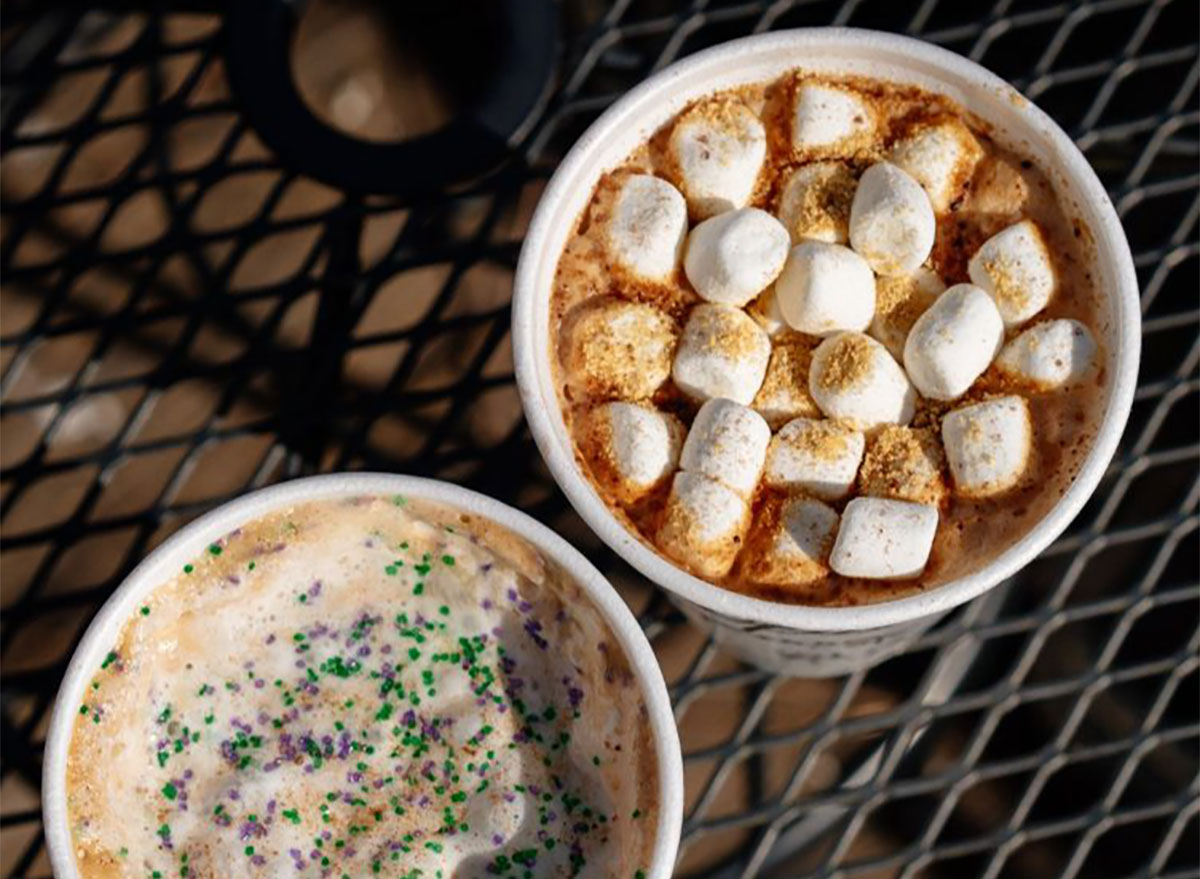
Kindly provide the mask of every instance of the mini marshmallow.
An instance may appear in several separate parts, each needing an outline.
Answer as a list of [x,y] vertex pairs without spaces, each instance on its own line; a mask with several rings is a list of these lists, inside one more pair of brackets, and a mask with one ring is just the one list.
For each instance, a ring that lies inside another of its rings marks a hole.
[[785,500],[777,514],[758,532],[759,536],[747,550],[746,576],[753,581],[767,584],[800,586],[810,584],[823,578],[827,572],[826,562],[833,543],[839,520],[838,513],[818,500],[797,497]]
[[581,304],[567,318],[564,364],[569,380],[582,388],[591,396],[626,399],[639,399],[651,396],[669,375],[676,334],[674,322],[666,314],[651,306],[612,297],[601,297]]
[[952,116],[918,128],[894,143],[888,160],[909,174],[924,187],[936,212],[943,213],[959,195],[973,174],[976,164],[983,154],[978,141],[962,121]]
[[727,305],[705,303],[694,307],[684,328],[673,363],[672,376],[677,386],[686,393],[701,400],[722,397],[747,406],[751,402],[762,384],[771,352],[771,344],[766,332],[741,310]]
[[773,337],[789,329],[780,311],[774,286],[772,285],[745,307],[746,312],[768,335]]
[[767,484],[773,487],[791,490],[801,490],[817,498],[832,500],[845,496],[853,485],[864,453],[865,439],[863,434],[830,421],[799,418],[785,424],[771,440],[764,473]]
[[821,414],[809,392],[808,379],[813,347],[811,342],[805,337],[793,334],[774,342],[770,359],[762,385],[753,401],[753,408],[760,413],[773,429],[794,418],[802,416],[817,417]]
[[956,493],[968,497],[985,497],[1005,491],[1018,483],[1026,472],[1031,450],[1032,429],[1028,406],[1022,397],[1007,396],[960,408],[946,415],[942,423],[942,438]]
[[669,151],[678,171],[680,185],[694,216],[703,218],[745,206],[751,197],[766,154],[766,133],[761,121],[750,109],[737,101],[719,100],[698,105],[685,113],[675,125],[669,138]]
[[851,89],[813,83],[801,83],[796,90],[793,121],[793,147],[798,151],[837,151],[848,154],[866,145],[874,132],[875,121],[873,112],[860,95]]
[[850,209],[858,182],[846,165],[837,161],[813,162],[797,168],[788,177],[780,197],[778,213],[780,220],[789,232],[793,244],[808,239],[840,244],[848,243],[848,228]]
[[853,251],[840,245],[814,241],[803,241],[792,248],[775,286],[775,293],[781,314],[793,329],[813,335],[827,335],[845,330],[863,330],[870,324],[875,310],[875,278],[866,261]]
[[958,284],[945,291],[914,324],[908,335],[904,351],[904,365],[911,382],[922,396],[938,400],[953,400],[964,394],[989,365],[1003,342],[1004,324],[993,301],[982,289],[971,284]]
[[1090,372],[1095,362],[1097,347],[1090,331],[1080,322],[1069,319],[1058,319],[1044,322],[1028,328],[1003,348],[996,362],[1001,371],[1019,380],[1045,390],[1052,389],[1076,382]]
[[850,243],[854,250],[862,256],[874,271],[882,275],[904,275],[913,273],[929,256],[935,239],[936,221],[929,197],[919,183],[903,170],[888,162],[880,162],[867,169],[860,178],[851,209],[849,228]]
[[761,416],[752,409],[726,399],[710,399],[702,405],[693,422],[683,446],[679,464],[684,471],[695,472],[716,480],[745,497],[752,493],[761,475],[768,444],[771,440],[770,428]]
[[879,424],[892,423],[906,424],[912,419],[915,409],[915,393],[903,370],[880,343],[861,333],[843,333],[823,341],[814,352],[809,375],[809,390],[817,405],[828,417],[843,420],[860,429],[869,429]]
[[848,502],[842,516],[840,528],[830,557],[830,567],[842,576],[875,579],[900,579],[916,577],[924,570],[938,526],[938,510],[931,506],[890,499],[859,497]]
[[682,195],[669,182],[650,175],[640,174],[629,177],[624,183],[616,199],[607,231],[608,250],[615,262],[635,277],[656,282],[669,281],[680,260],[687,231],[687,207]]
[[623,503],[630,503],[642,497],[673,472],[677,465],[684,436],[684,427],[678,418],[647,405],[622,402],[611,402],[593,408],[581,424],[581,444],[587,456],[616,498]]
[[721,483],[695,472],[681,471],[675,475],[665,509],[664,519],[657,533],[656,542],[662,552],[702,576],[713,578],[721,577],[728,573],[740,549],[750,521],[750,509],[741,496]]
[[944,457],[939,439],[932,428],[913,428],[888,425],[879,430],[871,439],[859,470],[858,481],[859,494],[908,501],[938,506],[946,495],[946,487],[943,475]]
[[698,224],[688,237],[684,266],[687,277],[698,294],[707,301],[742,307],[765,289],[778,276],[788,255],[789,236],[783,225],[768,213],[754,208],[746,208],[720,214]]
[[904,346],[909,332],[916,321],[947,287],[935,272],[920,267],[912,275],[896,276],[883,276],[876,279],[876,305],[874,317],[868,331],[870,335],[882,343],[897,360],[903,358]]
[[971,281],[983,289],[994,299],[1006,326],[1016,326],[1028,320],[1045,308],[1056,289],[1056,280],[1050,253],[1041,230],[1032,220],[1023,220],[990,237],[969,260],[968,270]]

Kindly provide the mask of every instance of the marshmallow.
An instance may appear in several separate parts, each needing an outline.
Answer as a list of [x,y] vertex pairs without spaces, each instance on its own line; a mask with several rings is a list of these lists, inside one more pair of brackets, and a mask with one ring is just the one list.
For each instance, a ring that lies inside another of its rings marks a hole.
[[611,402],[594,407],[580,423],[581,445],[594,468],[620,503],[631,503],[647,493],[673,472],[677,464],[684,435],[684,427],[678,418],[647,405],[622,402]]
[[569,381],[580,386],[591,396],[627,399],[638,399],[651,396],[669,375],[676,333],[674,322],[665,314],[652,306],[610,297],[601,297],[578,306],[568,318],[566,329],[565,365]]
[[791,328],[813,335],[827,335],[844,330],[863,330],[870,324],[875,308],[875,278],[866,261],[853,251],[840,245],[814,241],[803,241],[792,248],[775,286],[776,299],[781,313]]
[[763,381],[771,350],[770,341],[765,331],[741,310],[730,306],[706,303],[694,307],[683,330],[672,368],[672,376],[677,386],[686,393],[701,400],[722,397],[747,406],[753,400]]
[[813,83],[801,83],[796,90],[793,121],[793,147],[799,151],[839,151],[846,154],[866,146],[874,131],[875,125],[874,115],[860,94],[850,89]]
[[785,424],[771,441],[765,468],[765,478],[768,485],[789,490],[799,489],[817,498],[832,500],[845,496],[855,481],[864,450],[865,438],[863,434],[830,421],[799,418]]
[[971,281],[983,289],[994,299],[1006,326],[1018,325],[1030,319],[1047,305],[1056,288],[1056,279],[1049,251],[1041,230],[1032,220],[1023,220],[990,237],[970,259],[968,269]]
[[608,250],[614,262],[636,277],[654,282],[665,282],[670,280],[680,259],[687,230],[687,210],[685,201],[677,189],[666,181],[650,175],[640,174],[629,177],[624,183],[616,199],[607,231]]
[[822,579],[827,573],[826,563],[838,524],[838,514],[822,502],[806,498],[789,498],[783,502],[775,515],[771,515],[747,550],[746,577],[752,581],[774,585],[806,585]]
[[910,381],[923,396],[938,400],[952,400],[964,394],[989,365],[1003,343],[1004,325],[993,300],[981,289],[971,284],[958,284],[945,291],[914,324],[906,340],[903,362]]
[[838,244],[847,244],[849,215],[857,182],[852,172],[841,162],[827,161],[808,164],[795,169],[788,177],[780,197],[778,213],[780,220],[789,232],[793,243],[808,239]]
[[915,410],[915,394],[903,370],[880,343],[861,333],[843,333],[823,341],[814,352],[809,375],[810,392],[818,407],[829,417],[846,421],[861,430],[885,423],[907,424],[912,418]]
[[665,509],[664,519],[657,533],[656,543],[663,553],[704,577],[719,578],[728,573],[737,555],[750,522],[750,509],[741,496],[719,482],[695,472],[681,471],[675,475]]
[[1053,389],[1078,381],[1090,371],[1095,362],[1097,346],[1088,328],[1080,322],[1069,319],[1057,319],[1038,324],[1024,331],[1002,350],[996,362],[1002,372],[1042,389]]
[[942,438],[956,493],[968,497],[985,497],[1005,491],[1018,483],[1026,471],[1031,452],[1032,430],[1028,406],[1022,397],[1007,396],[960,408],[946,415],[942,423]]
[[768,444],[771,440],[770,427],[756,411],[726,399],[710,399],[702,405],[693,422],[683,446],[679,464],[684,471],[695,472],[716,480],[745,497],[753,492],[761,475]]
[[938,511],[932,506],[881,498],[857,497],[847,503],[830,559],[830,567],[842,576],[875,579],[899,579],[916,577],[924,570],[938,526]]
[[943,213],[959,195],[972,176],[976,164],[983,154],[978,141],[962,121],[952,116],[940,121],[917,128],[895,143],[890,151],[889,160],[917,180],[926,191],[936,212]]
[[753,408],[760,413],[773,429],[788,421],[799,416],[820,417],[820,411],[812,399],[808,386],[808,378],[812,354],[812,344],[805,338],[795,334],[781,339],[774,343],[763,383],[753,401]]
[[773,285],[746,306],[746,312],[769,336],[773,337],[789,329],[779,309],[778,299]]
[[918,182],[898,167],[886,162],[880,162],[867,169],[860,178],[851,209],[849,231],[851,247],[862,256],[875,272],[884,275],[903,275],[913,273],[929,257],[935,238],[936,222],[930,199]]
[[859,494],[908,501],[938,506],[946,495],[946,488],[942,473],[944,458],[940,442],[931,428],[910,428],[889,425],[881,429],[871,440],[867,448],[858,476]]
[[698,294],[707,301],[742,307],[765,289],[780,273],[788,254],[789,236],[782,224],[768,213],[754,208],[746,208],[721,214],[699,223],[688,236],[684,267],[687,277]]
[[876,279],[876,303],[875,314],[868,331],[870,335],[882,343],[898,359],[902,359],[906,339],[910,330],[915,322],[946,288],[936,273],[924,268],[918,268],[912,275],[896,276],[883,276]]
[[746,205],[751,197],[766,154],[766,133],[761,121],[750,109],[737,101],[721,100],[699,104],[683,114],[672,130],[669,141],[669,152],[677,168],[681,186],[694,216],[707,217]]

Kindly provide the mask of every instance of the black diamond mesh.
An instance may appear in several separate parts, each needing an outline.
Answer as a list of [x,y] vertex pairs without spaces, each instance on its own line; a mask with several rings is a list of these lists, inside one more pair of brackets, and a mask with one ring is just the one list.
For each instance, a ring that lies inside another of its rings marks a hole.
[[[1107,0],[1081,3],[848,0],[841,2],[578,2],[562,5],[563,50],[557,82],[531,128],[497,172],[448,194],[411,200],[342,194],[280,165],[240,115],[223,76],[221,15],[194,2],[171,9],[9,3],[3,24],[2,166],[0,484],[3,752],[0,780],[0,873],[7,877],[49,876],[38,809],[40,759],[49,709],[68,658],[90,617],[143,553],[193,516],[251,487],[310,472],[357,467],[419,473],[460,482],[525,508],[585,549],[635,607],[665,666],[684,743],[688,799],[679,875],[717,877],[1185,876],[1200,872],[1197,402],[1200,398],[1198,12],[1194,0]],[[722,654],[584,528],[550,480],[524,427],[515,395],[509,339],[509,287],[524,227],[554,162],[605,106],[652,71],[707,45],[768,29],[829,23],[903,31],[960,52],[1004,75],[1063,124],[1098,170],[1127,226],[1142,286],[1146,349],[1131,422],[1102,487],[1065,536],[1013,580],[955,615],[902,656],[870,671],[831,681],[786,680],[743,668]]]

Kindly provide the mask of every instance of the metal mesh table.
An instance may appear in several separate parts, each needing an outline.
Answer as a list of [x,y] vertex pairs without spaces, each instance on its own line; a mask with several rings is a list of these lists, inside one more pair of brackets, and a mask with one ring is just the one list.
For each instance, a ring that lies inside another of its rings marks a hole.
[[[0,872],[6,877],[49,876],[38,809],[40,759],[49,709],[70,652],[93,613],[145,551],[197,514],[252,487],[315,471],[356,468],[422,473],[463,483],[525,508],[585,549],[638,611],[671,685],[685,752],[687,801],[680,876],[1184,876],[1200,872],[1200,726],[1197,429],[1200,394],[1198,12],[1194,0],[819,2],[565,2],[556,10],[561,50],[493,169],[468,181],[401,195],[361,195],[313,179],[272,148],[229,85],[224,14],[195,0],[173,6],[8,4],[3,27],[2,165],[0,487],[3,764],[0,773]],[[507,307],[522,230],[556,160],[600,110],[650,72],[704,46],[766,29],[827,23],[903,31],[968,55],[1009,79],[1065,126],[1098,170],[1127,226],[1142,284],[1146,352],[1130,426],[1102,487],[1069,532],[1020,575],[927,634],[910,652],[871,671],[831,681],[782,680],[737,665],[686,624],[657,593],[595,540],[556,491],[524,428],[513,384]],[[352,116],[363,89],[336,95]]]

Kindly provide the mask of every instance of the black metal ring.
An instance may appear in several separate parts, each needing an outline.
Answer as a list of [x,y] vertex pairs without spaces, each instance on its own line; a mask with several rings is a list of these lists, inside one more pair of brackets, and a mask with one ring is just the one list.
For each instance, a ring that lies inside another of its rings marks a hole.
[[228,7],[226,52],[231,88],[257,134],[280,157],[282,164],[328,184],[353,192],[417,196],[442,191],[449,185],[485,174],[501,162],[511,144],[521,136],[549,90],[557,54],[557,9],[554,0],[495,0],[506,24],[496,69],[490,73],[479,100],[443,128],[405,141],[386,143],[364,141],[336,130],[318,118],[303,101],[290,69],[290,48],[297,22],[296,7],[285,0],[239,0]]

